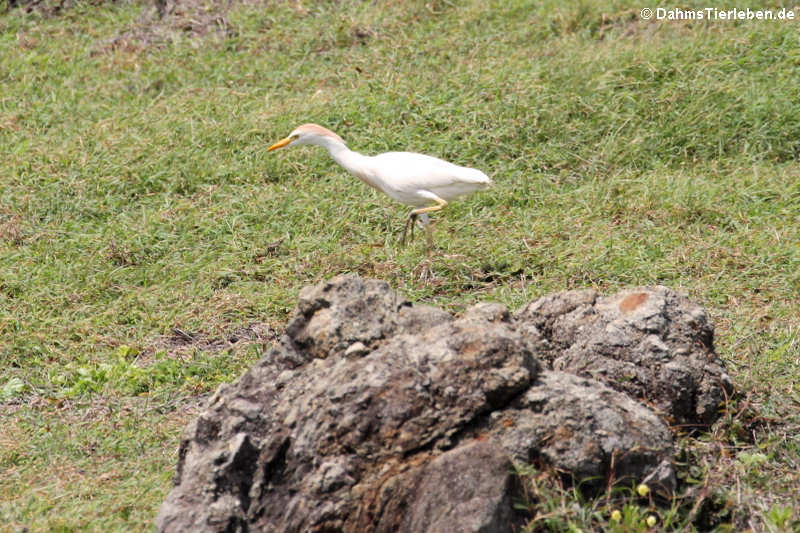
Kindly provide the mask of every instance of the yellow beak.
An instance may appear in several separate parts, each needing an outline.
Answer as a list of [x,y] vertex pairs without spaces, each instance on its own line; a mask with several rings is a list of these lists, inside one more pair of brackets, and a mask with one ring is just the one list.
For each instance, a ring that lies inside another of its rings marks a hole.
[[287,145],[292,141],[292,137],[287,137],[275,143],[268,148],[267,151],[272,151],[283,147]]

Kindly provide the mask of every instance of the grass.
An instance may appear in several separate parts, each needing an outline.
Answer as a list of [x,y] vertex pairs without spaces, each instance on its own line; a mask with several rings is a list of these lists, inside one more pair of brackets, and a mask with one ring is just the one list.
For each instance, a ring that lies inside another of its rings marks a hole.
[[[170,484],[180,433],[208,392],[239,375],[282,328],[302,286],[345,271],[383,278],[412,299],[459,311],[476,301],[495,300],[514,308],[548,292],[586,286],[609,292],[628,285],[664,284],[687,292],[709,310],[717,326],[717,346],[738,387],[721,422],[706,436],[683,443],[683,493],[659,514],[664,529],[788,531],[799,525],[800,399],[796,379],[800,357],[800,100],[800,55],[795,24],[775,21],[643,22],[631,2],[417,1],[382,5],[348,1],[238,5],[224,13],[225,29],[202,38],[180,28],[147,40],[148,5],[124,2],[94,6],[80,2],[52,17],[13,8],[0,16],[0,366],[0,525],[1,531],[146,531]],[[347,176],[322,151],[308,148],[267,154],[264,148],[304,121],[325,124],[363,153],[412,149],[483,169],[497,182],[492,190],[451,205],[436,221],[437,254],[422,277],[423,242],[401,249],[396,243],[406,210]],[[643,531],[650,508],[629,491],[586,499],[572,489],[537,481],[539,505],[549,516],[531,529]],[[608,521],[612,508],[621,510],[620,522]]]

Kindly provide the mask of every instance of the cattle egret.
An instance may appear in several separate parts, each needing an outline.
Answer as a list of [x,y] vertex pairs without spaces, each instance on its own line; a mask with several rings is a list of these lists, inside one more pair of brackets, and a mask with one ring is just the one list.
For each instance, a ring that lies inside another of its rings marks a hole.
[[489,186],[492,182],[487,175],[476,169],[459,166],[431,156],[408,152],[390,152],[372,156],[363,155],[349,149],[342,138],[330,130],[315,124],[305,124],[298,127],[287,137],[270,146],[268,152],[287,146],[306,145],[316,145],[324,147],[338,164],[362,181],[401,203],[414,207],[406,222],[402,233],[401,244],[405,245],[407,229],[411,226],[411,239],[415,222],[426,230],[429,251],[433,244],[428,213],[440,210],[455,198]]

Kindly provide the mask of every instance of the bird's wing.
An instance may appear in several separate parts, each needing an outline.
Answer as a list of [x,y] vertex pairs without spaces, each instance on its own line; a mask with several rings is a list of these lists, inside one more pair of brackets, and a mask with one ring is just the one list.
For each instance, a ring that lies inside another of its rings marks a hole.
[[491,183],[490,179],[482,172],[476,169],[459,166],[437,158],[423,154],[407,152],[389,152],[372,157],[373,169],[385,183],[395,187],[413,189],[433,190],[459,184],[473,184],[478,185]]

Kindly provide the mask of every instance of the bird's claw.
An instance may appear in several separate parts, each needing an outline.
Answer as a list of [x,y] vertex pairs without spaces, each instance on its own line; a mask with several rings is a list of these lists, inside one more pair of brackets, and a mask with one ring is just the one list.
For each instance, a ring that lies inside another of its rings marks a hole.
[[418,264],[413,270],[414,275],[421,281],[425,283],[428,283],[434,280],[436,276],[433,270],[430,257],[426,257],[426,259]]

